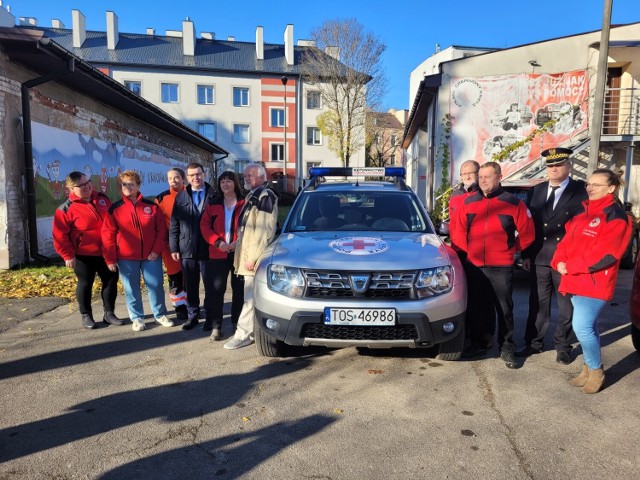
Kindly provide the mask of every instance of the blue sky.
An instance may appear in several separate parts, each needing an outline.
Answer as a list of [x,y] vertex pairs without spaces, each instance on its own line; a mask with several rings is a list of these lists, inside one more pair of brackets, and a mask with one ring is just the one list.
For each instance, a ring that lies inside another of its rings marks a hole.
[[[492,0],[484,2],[477,0],[390,0],[324,0],[317,2],[282,0],[274,2],[262,0],[227,1],[165,0],[146,1],[138,0],[3,0],[4,6],[10,5],[14,17],[36,17],[40,26],[51,26],[51,18],[57,18],[71,29],[71,9],[78,8],[86,17],[88,30],[106,31],[105,11],[114,11],[118,17],[120,32],[143,33],[147,27],[153,27],[159,35],[168,29],[181,30],[181,20],[189,17],[194,21],[198,35],[202,31],[214,32],[219,39],[234,35],[237,41],[255,41],[255,26],[264,26],[265,43],[282,43],[285,25],[294,24],[294,41],[307,38],[310,31],[327,19],[355,18],[387,46],[383,62],[389,81],[389,90],[385,100],[385,108],[411,108],[408,96],[410,71],[433,53],[437,43],[443,49],[451,45],[493,47],[510,47],[557,37],[601,29],[604,0]],[[613,0],[612,24],[640,22],[639,0]]]

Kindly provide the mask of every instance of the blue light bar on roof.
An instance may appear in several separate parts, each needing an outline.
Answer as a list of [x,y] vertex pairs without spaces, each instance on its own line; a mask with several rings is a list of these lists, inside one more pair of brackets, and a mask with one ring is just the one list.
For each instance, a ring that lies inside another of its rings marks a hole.
[[309,169],[310,177],[316,177],[321,176],[325,177],[332,176],[348,177],[353,176],[382,177],[405,177],[405,168],[401,167],[314,167]]

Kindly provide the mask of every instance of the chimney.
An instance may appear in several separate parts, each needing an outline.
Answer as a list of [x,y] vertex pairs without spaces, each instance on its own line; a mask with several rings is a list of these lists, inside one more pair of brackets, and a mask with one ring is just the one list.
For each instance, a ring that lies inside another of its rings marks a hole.
[[340,61],[340,47],[336,46],[328,46],[326,47],[325,48],[325,53],[339,61]]
[[16,23],[16,18],[10,12],[9,6],[7,6],[6,11],[4,7],[0,7],[0,27],[7,27],[11,28],[15,27]]
[[298,46],[312,47],[316,47],[316,42],[315,40],[311,40],[299,39],[297,43]]
[[19,24],[22,26],[37,26],[37,19],[33,17],[20,17],[19,20]]
[[146,29],[146,34],[149,35],[154,36],[155,34],[155,29],[150,27]]
[[284,35],[284,43],[285,57],[288,65],[294,65],[294,53],[293,30],[293,24],[288,24],[285,30]]
[[256,26],[256,59],[260,60],[264,60],[264,34],[262,26]]
[[227,39],[227,41],[231,42],[235,41],[235,36],[228,36]]
[[211,40],[215,40],[215,33],[213,32],[201,32],[201,37],[202,39]]
[[182,31],[174,30],[166,30],[166,36],[170,37],[181,38],[182,38],[183,34],[183,32]]
[[72,25],[73,47],[80,49],[86,38],[86,20],[84,15],[78,10],[74,9],[72,12]]
[[188,16],[182,23],[183,33],[183,54],[186,56],[195,56],[195,47],[196,43],[195,28],[194,24]]
[[65,28],[64,23],[58,19],[52,19],[52,28],[63,29]]
[[118,18],[116,14],[111,11],[106,11],[107,29],[107,46],[108,50],[115,50],[119,40],[118,23]]

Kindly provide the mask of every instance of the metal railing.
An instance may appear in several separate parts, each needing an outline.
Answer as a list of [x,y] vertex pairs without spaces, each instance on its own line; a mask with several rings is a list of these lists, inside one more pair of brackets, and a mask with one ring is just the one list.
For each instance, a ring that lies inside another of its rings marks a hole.
[[607,88],[605,92],[602,135],[640,135],[640,88]]

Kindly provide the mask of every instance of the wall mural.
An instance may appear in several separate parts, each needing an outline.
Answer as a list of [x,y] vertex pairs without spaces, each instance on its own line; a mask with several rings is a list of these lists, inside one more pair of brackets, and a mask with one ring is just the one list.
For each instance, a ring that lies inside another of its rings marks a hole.
[[38,123],[32,121],[33,143],[33,156],[36,193],[36,214],[38,218],[51,217],[56,209],[66,198],[65,177],[73,170],[82,171],[93,182],[94,190],[107,194],[113,202],[121,197],[118,181],[118,176],[122,171],[130,169],[137,171],[142,179],[141,193],[147,197],[153,197],[168,188],[166,177],[167,170],[175,165],[184,168],[188,162],[177,160],[167,156],[96,139],[89,136],[64,130]]
[[588,106],[586,100],[589,94],[587,70],[580,70],[556,74],[527,74],[480,77],[450,77],[451,144],[452,158],[451,173],[457,173],[463,160],[474,159],[482,163],[491,160],[493,155],[509,145],[526,138],[531,132],[551,119],[559,119],[551,130],[516,150],[501,165],[504,178],[524,168],[540,157],[540,152],[544,149],[561,145],[569,140],[576,134],[588,128]]

